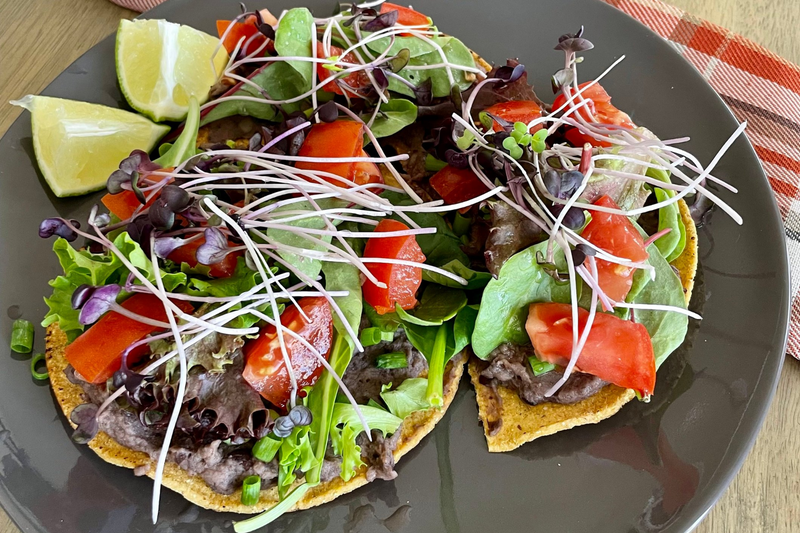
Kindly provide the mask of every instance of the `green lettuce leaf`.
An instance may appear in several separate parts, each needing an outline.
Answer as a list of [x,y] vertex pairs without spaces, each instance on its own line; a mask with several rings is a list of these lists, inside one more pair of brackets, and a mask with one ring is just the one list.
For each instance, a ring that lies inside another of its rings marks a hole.
[[435,272],[428,270],[423,270],[422,275],[422,280],[448,287],[465,290],[483,289],[488,283],[493,278],[489,272],[475,271],[470,268],[457,259],[455,259],[439,267],[445,270],[461,277],[467,281],[467,285],[462,285],[458,282],[452,279]]
[[[432,227],[437,229],[436,233],[417,235],[416,239],[422,251],[426,257],[426,263],[436,266],[442,266],[456,260],[465,265],[469,265],[469,259],[461,248],[461,241],[453,232],[443,217],[435,213],[407,213],[410,218],[421,227]],[[412,205],[416,202],[403,193],[385,192],[380,195],[390,201],[393,205],[400,206]],[[399,217],[394,214],[391,218],[406,223]]]
[[310,443],[309,436],[310,426],[294,427],[290,436],[283,439],[279,451],[278,489],[280,497],[284,497],[288,489],[296,479],[295,471],[307,472],[313,468],[317,461]]
[[408,100],[400,98],[393,98],[384,104],[380,104],[380,110],[370,129],[374,135],[378,138],[389,136],[394,134],[416,121],[418,110],[416,105]]
[[[537,252],[546,253],[547,242],[545,241],[520,252],[511,257],[501,268],[498,278],[490,281],[484,290],[472,337],[472,349],[479,358],[486,358],[491,351],[504,342],[512,342],[518,344],[527,344],[529,340],[524,328],[529,304],[537,302],[555,302],[570,303],[570,289],[568,284],[559,284],[537,263],[536,256]],[[556,250],[555,262],[559,270],[566,269],[566,262],[562,250]]]
[[[278,55],[286,57],[312,57],[312,30],[315,30],[313,15],[307,8],[292,8],[284,14],[276,31],[274,44]],[[285,62],[302,76],[305,84],[302,92],[308,91],[311,87],[314,64],[307,61],[294,60]]]
[[390,412],[398,418],[403,419],[413,412],[428,409],[430,405],[426,398],[426,394],[428,383],[428,378],[410,378],[402,382],[400,386],[393,390],[390,389],[391,385],[385,386],[380,394],[382,399],[386,404]]
[[[97,285],[124,284],[129,272],[116,255],[93,254],[86,250],[75,250],[66,240],[59,238],[53,243],[53,249],[65,274],[49,282],[54,291],[45,301],[49,309],[42,322],[44,328],[56,322],[65,333],[70,341],[76,338],[85,328],[78,322],[79,310],[72,309],[71,301],[72,295],[76,288],[83,284]],[[125,232],[121,232],[114,240],[114,244],[126,258],[145,276],[152,282],[155,282],[155,276],[150,262],[139,245]],[[187,274],[170,272],[162,269],[161,276],[166,290],[172,292],[186,285],[187,281]]]

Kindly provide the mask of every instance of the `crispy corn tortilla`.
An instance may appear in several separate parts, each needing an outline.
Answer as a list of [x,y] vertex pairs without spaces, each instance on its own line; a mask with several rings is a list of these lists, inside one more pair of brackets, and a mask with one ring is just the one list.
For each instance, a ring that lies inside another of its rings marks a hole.
[[[494,394],[491,388],[479,383],[480,361],[473,355],[467,367],[476,393],[480,420],[483,424],[489,452],[511,451],[524,444],[540,437],[549,435],[581,425],[596,423],[612,416],[635,396],[634,390],[608,385],[595,395],[580,402],[568,405],[547,403],[532,406],[521,400],[517,393],[503,386],[497,387],[501,408],[499,413],[494,411]],[[697,267],[697,233],[687,205],[680,199],[679,204],[681,217],[686,227],[686,245],[684,251],[672,264],[679,272],[687,306],[690,300]],[[492,429],[496,429],[499,422],[500,426],[492,435]]]
[[[246,506],[241,503],[241,489],[230,495],[222,495],[212,490],[201,477],[190,475],[174,463],[167,461],[163,477],[163,485],[181,494],[188,500],[204,508],[222,512],[230,512],[250,514],[260,512],[271,507],[279,501],[276,487],[261,491],[260,501],[254,506]],[[444,385],[444,404],[442,408],[415,412],[405,418],[401,428],[401,435],[394,456],[396,462],[417,445],[434,427],[443,416],[455,396],[464,368],[465,356],[461,354],[451,360],[445,372],[447,380]],[[51,385],[56,398],[67,419],[75,407],[86,402],[82,388],[68,380],[64,372],[68,364],[64,356],[66,337],[56,324],[47,328],[46,343],[46,363],[50,376]],[[132,469],[149,465],[148,476],[154,478],[155,464],[146,453],[132,450],[118,443],[105,433],[101,432],[88,444],[101,458],[112,464]],[[310,489],[305,495],[290,511],[310,508],[330,501],[367,483],[365,466],[347,482],[338,477]]]

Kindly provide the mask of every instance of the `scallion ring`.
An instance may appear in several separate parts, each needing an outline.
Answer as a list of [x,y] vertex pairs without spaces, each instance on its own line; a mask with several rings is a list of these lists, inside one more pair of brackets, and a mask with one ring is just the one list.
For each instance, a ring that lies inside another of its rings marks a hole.
[[32,357],[30,366],[32,375],[34,379],[42,381],[49,379],[49,373],[45,367],[43,372],[38,371],[37,368],[39,364],[44,362],[46,357],[45,353],[37,353]]
[[377,356],[375,361],[376,367],[383,369],[393,369],[406,368],[408,365],[407,357],[405,353],[401,352],[394,352],[383,354]]
[[241,504],[249,506],[255,505],[260,499],[261,480],[260,476],[252,475],[244,479],[242,489]]
[[18,319],[13,322],[10,346],[13,351],[19,353],[27,353],[31,352],[33,346],[34,330],[33,324],[29,321],[22,319]]

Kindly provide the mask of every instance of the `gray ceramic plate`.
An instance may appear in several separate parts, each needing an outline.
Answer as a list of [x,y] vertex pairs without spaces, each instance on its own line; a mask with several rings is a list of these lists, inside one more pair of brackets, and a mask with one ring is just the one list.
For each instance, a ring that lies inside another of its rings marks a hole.
[[[743,192],[730,201],[746,220],[741,228],[719,212],[700,233],[701,269],[694,305],[705,319],[695,324],[685,345],[662,367],[654,400],[649,404],[632,403],[610,420],[536,441],[510,453],[489,455],[478,423],[473,391],[465,380],[450,411],[433,433],[398,466],[399,476],[394,482],[377,482],[319,508],[285,516],[269,531],[390,532],[557,531],[582,532],[689,531],[704,515],[732,479],[751,446],[773,395],[783,358],[788,312],[788,272],[782,230],[775,202],[751,145],[739,138],[716,170]],[[442,30],[457,35],[487,59],[499,62],[508,57],[520,57],[544,99],[549,97],[549,76],[563,64],[563,54],[551,50],[559,35],[587,25],[587,36],[597,45],[580,68],[585,77],[597,75],[622,53],[628,57],[603,83],[619,107],[664,138],[691,135],[691,150],[707,163],[737,125],[725,105],[695,71],[659,37],[620,12],[598,1],[465,0],[440,2],[418,0],[414,5],[436,20]],[[2,354],[0,361],[0,502],[23,531],[85,533],[154,531],[149,521],[151,482],[101,461],[88,448],[70,442],[67,426],[48,388],[31,381],[26,360]],[[0,142],[0,305],[9,312],[0,322],[2,345],[8,347],[11,319],[20,315],[37,323],[46,311],[42,296],[49,293],[47,281],[60,272],[49,242],[36,238],[39,220],[55,214],[83,219],[97,196],[58,200],[49,191],[34,165],[28,114],[23,115]],[[115,82],[113,35],[85,54],[54,81],[43,94],[125,107]],[[231,517],[203,511],[166,490],[158,532],[228,532]],[[214,32],[215,18],[230,18],[239,8],[233,0],[172,0],[147,14]],[[331,13],[332,0],[303,0],[321,16]],[[269,4],[274,13],[291,4],[281,0]],[[43,333],[39,331],[36,349],[43,350]]]

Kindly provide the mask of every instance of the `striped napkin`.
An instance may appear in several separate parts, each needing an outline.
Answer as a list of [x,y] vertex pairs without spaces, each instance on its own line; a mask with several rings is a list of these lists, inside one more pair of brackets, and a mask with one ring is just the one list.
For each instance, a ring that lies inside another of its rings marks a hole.
[[[753,42],[724,28],[693,16],[680,9],[658,0],[604,0],[643,23],[665,39],[700,72],[727,104],[739,120],[748,122],[747,135],[761,160],[771,186],[775,193],[785,227],[792,278],[792,301],[788,353],[800,360],[800,232],[800,68]],[[139,11],[150,9],[164,0],[111,0],[120,6]]]

